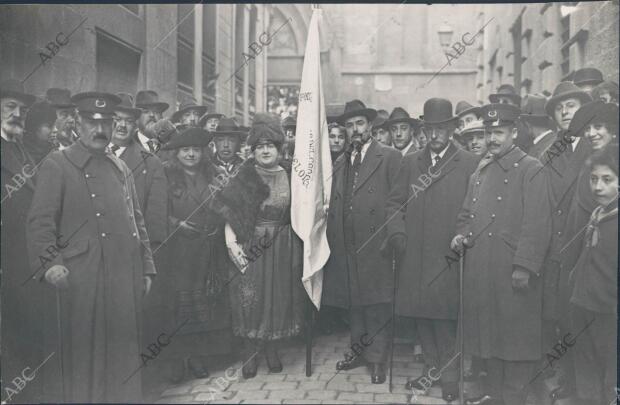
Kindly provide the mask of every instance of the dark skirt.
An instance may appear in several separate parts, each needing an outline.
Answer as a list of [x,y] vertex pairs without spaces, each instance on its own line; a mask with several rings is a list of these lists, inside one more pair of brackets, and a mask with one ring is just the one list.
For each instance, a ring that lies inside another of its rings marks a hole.
[[302,282],[303,253],[300,240],[293,232],[291,225],[274,222],[258,222],[252,240],[244,247],[250,263],[244,274],[238,273],[231,273],[230,291],[233,331],[236,336],[266,340],[273,340],[295,336],[300,333],[303,321],[303,307],[305,291]]

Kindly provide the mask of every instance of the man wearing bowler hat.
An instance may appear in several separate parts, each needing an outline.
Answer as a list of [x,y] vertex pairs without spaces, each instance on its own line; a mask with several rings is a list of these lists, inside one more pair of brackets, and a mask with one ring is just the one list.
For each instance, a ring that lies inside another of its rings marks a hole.
[[[77,105],[80,139],[65,150],[53,152],[42,164],[27,224],[29,255],[32,269],[42,267],[33,277],[57,287],[60,299],[60,326],[63,338],[61,342],[64,367],[63,383],[66,402],[141,402],[141,375],[130,375],[141,366],[139,328],[143,296],[149,292],[155,269],[143,216],[131,171],[123,161],[108,151],[113,129],[114,111],[121,100],[113,94],[97,92],[75,94],[71,100]],[[39,258],[58,244],[58,235],[63,235],[61,252],[43,261]]]
[[[424,377],[433,369],[442,371],[440,378],[443,399],[453,401],[458,395],[458,376],[456,362],[449,362],[455,354],[455,345],[459,299],[458,273],[452,270],[440,275],[446,264],[446,257],[451,255],[449,245],[455,231],[456,219],[466,192],[469,177],[475,170],[478,160],[475,156],[456,147],[451,139],[459,118],[452,115],[452,104],[446,99],[433,98],[425,101],[423,126],[431,139],[424,149],[403,157],[396,181],[387,201],[388,239],[399,238],[406,240],[405,256],[399,270],[396,299],[396,315],[415,318],[418,336],[421,342],[425,361]],[[427,391],[420,378],[409,380],[405,388]]]
[[[401,157],[400,152],[382,145],[371,138],[371,123],[376,116],[376,110],[368,108],[358,99],[347,103],[339,121],[345,127],[350,148],[336,160],[333,170],[332,190],[327,229],[327,235],[332,253],[325,267],[323,289],[323,304],[350,309],[351,346],[356,348],[354,355],[348,355],[336,365],[336,370],[349,370],[369,363],[371,371],[371,382],[378,385],[386,381],[385,367],[390,341],[391,304],[393,297],[393,278],[392,259],[380,256],[380,247],[385,241],[387,216],[385,207],[387,196],[396,176]],[[400,255],[404,250],[404,243],[397,247]]]
[[578,70],[574,72],[573,79],[573,83],[582,90],[586,92],[590,95],[593,88],[597,85],[603,82],[603,76],[601,71],[595,68],[587,67]]
[[519,108],[521,103],[521,98],[518,94],[516,90],[512,85],[508,84],[504,84],[498,87],[497,93],[491,94],[489,96],[490,103],[510,104]]
[[523,143],[529,146],[527,153],[541,162],[543,158],[543,153],[556,139],[555,125],[553,121],[545,111],[546,98],[542,95],[538,94],[527,94],[523,100],[522,112],[519,117],[519,122],[525,133]]
[[152,90],[142,90],[137,93],[135,99],[135,107],[141,109],[142,113],[138,121],[138,127],[137,138],[141,145],[149,152],[154,153],[158,151],[161,145],[167,141],[167,139],[159,140],[153,127],[156,123],[161,121],[163,117],[163,113],[169,108],[169,104],[159,100],[158,93]]
[[232,118],[222,118],[215,132],[213,132],[215,148],[214,164],[230,175],[236,173],[243,162],[239,154],[241,143],[245,138],[247,134]]
[[415,142],[414,134],[419,124],[418,120],[410,117],[407,111],[400,107],[396,107],[390,115],[386,123],[390,131],[394,147],[401,152],[402,156],[409,154],[415,153],[417,149]]
[[53,137],[57,145],[60,150],[64,149],[78,139],[76,124],[76,113],[75,106],[71,101],[71,94],[68,89],[54,88],[49,88],[46,93],[46,98],[49,102],[56,110],[56,119],[53,130]]
[[542,287],[540,276],[551,233],[549,197],[547,191],[547,176],[541,173],[542,163],[527,155],[512,143],[517,135],[516,121],[521,109],[509,104],[490,104],[482,107],[482,117],[485,125],[488,153],[480,162],[470,178],[467,192],[457,221],[456,234],[451,243],[452,249],[462,253],[465,244],[476,243],[466,251],[463,285],[464,318],[460,320],[463,333],[465,354],[486,358],[489,389],[483,396],[466,400],[466,404],[490,404],[525,405],[529,381],[535,374],[535,363],[542,357],[541,320]]
[[207,111],[207,106],[198,105],[196,99],[193,97],[188,97],[182,101],[179,107],[179,110],[174,113],[171,118],[172,123],[179,124],[182,128],[195,127],[199,127],[201,118]]

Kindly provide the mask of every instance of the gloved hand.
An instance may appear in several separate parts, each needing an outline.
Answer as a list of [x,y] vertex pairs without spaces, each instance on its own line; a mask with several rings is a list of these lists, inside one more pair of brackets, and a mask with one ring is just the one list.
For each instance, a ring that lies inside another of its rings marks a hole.
[[458,234],[452,239],[450,246],[452,250],[460,254],[463,252],[464,248],[463,243],[465,239],[464,235]]
[[380,248],[381,255],[385,258],[390,258],[392,252],[398,257],[402,257],[406,250],[406,235],[399,233],[385,239]]
[[47,282],[51,284],[60,289],[64,289],[68,288],[68,280],[69,270],[65,266],[61,265],[54,265],[49,268],[45,273],[44,277]]
[[512,276],[512,287],[516,290],[523,290],[528,288],[529,284],[530,272],[526,269],[520,266],[514,266]]

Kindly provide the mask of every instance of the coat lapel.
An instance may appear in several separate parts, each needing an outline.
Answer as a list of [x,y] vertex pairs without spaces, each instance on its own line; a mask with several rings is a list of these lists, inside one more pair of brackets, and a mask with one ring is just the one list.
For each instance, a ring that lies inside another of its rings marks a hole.
[[434,178],[431,183],[428,187],[430,188],[434,184],[439,181],[449,173],[454,170],[458,160],[460,160],[460,155],[461,151],[456,147],[451,142],[443,157],[439,161],[436,168],[433,168],[429,170],[431,158],[430,157],[430,150],[425,150],[424,154],[428,160],[428,164],[426,167],[424,172],[433,173],[437,176],[437,171],[439,171],[438,177]]
[[[26,180],[25,185],[34,190],[35,186],[33,181],[30,177],[24,176],[22,172],[24,169],[28,172],[35,172],[36,169],[32,163],[27,163],[30,167],[29,169],[25,169],[19,158],[13,153],[14,147],[9,142],[2,139],[2,146],[1,150],[0,163],[3,170],[5,170],[11,174],[11,177],[17,174],[20,174],[27,179]],[[38,162],[39,166],[42,162]],[[30,161],[30,158],[27,159]]]
[[382,162],[383,154],[377,145],[376,141],[373,140],[366,153],[362,162],[360,169],[358,181],[354,191],[354,194],[362,186],[377,169]]

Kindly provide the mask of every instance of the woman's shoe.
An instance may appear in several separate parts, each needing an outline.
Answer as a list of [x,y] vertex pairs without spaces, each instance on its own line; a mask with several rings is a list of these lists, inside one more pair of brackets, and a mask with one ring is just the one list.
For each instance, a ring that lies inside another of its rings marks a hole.
[[283,368],[282,364],[278,356],[277,351],[275,347],[272,343],[267,343],[265,351],[266,361],[267,359],[268,368],[271,373],[277,373],[282,372]]
[[250,356],[249,358],[245,360],[242,369],[242,374],[245,380],[246,379],[250,379],[256,377],[258,365],[256,357],[256,353],[255,353]]
[[208,370],[205,368],[200,360],[195,358],[189,358],[187,362],[187,367],[188,369],[196,379],[207,378],[209,375]]
[[186,367],[185,366],[186,360],[176,360],[170,368],[171,372],[170,371],[169,381],[173,384],[179,384],[184,380]]

